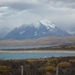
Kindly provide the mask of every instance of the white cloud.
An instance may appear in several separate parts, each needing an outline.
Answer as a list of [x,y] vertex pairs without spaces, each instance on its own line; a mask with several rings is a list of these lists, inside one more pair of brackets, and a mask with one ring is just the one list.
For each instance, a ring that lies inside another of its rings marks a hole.
[[60,26],[65,28],[67,29],[71,27],[73,23],[74,26],[75,22],[75,0],[0,0],[0,27],[7,26],[14,27],[19,26],[25,23],[31,23],[44,18],[47,18],[56,23]]

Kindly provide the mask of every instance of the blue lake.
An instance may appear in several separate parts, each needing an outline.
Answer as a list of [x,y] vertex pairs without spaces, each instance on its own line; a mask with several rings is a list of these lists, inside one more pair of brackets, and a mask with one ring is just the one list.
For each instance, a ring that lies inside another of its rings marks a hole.
[[41,58],[54,57],[58,57],[63,56],[61,57],[66,56],[75,56],[75,52],[73,53],[65,53],[59,52],[61,53],[57,52],[58,53],[53,52],[49,53],[51,52],[46,52],[38,53],[40,52],[36,53],[32,52],[34,53],[24,53],[26,52],[22,53],[24,52],[20,53],[14,53],[16,52],[12,53],[8,53],[10,52],[2,53],[1,51],[0,55],[0,59],[7,60],[20,59],[24,59],[37,58]]

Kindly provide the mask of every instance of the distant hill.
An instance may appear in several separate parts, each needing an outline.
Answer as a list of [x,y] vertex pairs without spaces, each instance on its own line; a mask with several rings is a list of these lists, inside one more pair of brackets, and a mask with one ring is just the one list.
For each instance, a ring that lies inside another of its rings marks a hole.
[[7,27],[2,27],[4,28],[0,29],[0,39],[7,35],[11,30],[11,29]]
[[0,46],[39,46],[50,45],[48,46],[53,45],[64,45],[75,44],[75,36],[71,36],[67,37],[46,37],[32,40],[0,40]]

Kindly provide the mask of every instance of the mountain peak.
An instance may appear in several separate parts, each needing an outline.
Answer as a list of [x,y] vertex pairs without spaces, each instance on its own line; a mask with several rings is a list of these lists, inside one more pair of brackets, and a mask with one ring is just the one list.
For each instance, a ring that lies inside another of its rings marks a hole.
[[47,19],[43,19],[39,21],[42,23],[51,23],[51,21]]
[[45,19],[43,20],[41,20],[40,23],[41,23],[47,27],[55,28],[55,24],[49,20]]
[[36,22],[32,24],[35,28],[39,28],[40,26],[40,22],[38,22],[40,21]]
[[34,28],[39,28],[41,24],[47,27],[47,28],[51,27],[49,28],[55,28],[56,26],[54,23],[49,20],[45,19],[38,21],[32,24],[34,26],[36,27]]

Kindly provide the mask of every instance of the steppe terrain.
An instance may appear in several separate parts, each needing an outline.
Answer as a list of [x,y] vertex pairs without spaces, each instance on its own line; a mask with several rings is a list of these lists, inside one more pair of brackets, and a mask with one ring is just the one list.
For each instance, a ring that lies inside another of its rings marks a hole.
[[70,36],[68,37],[47,37],[36,39],[30,40],[32,39],[26,40],[11,40],[13,39],[7,40],[0,40],[0,46],[38,46],[42,45],[40,46],[49,45],[62,45],[71,44],[75,44],[75,36]]

